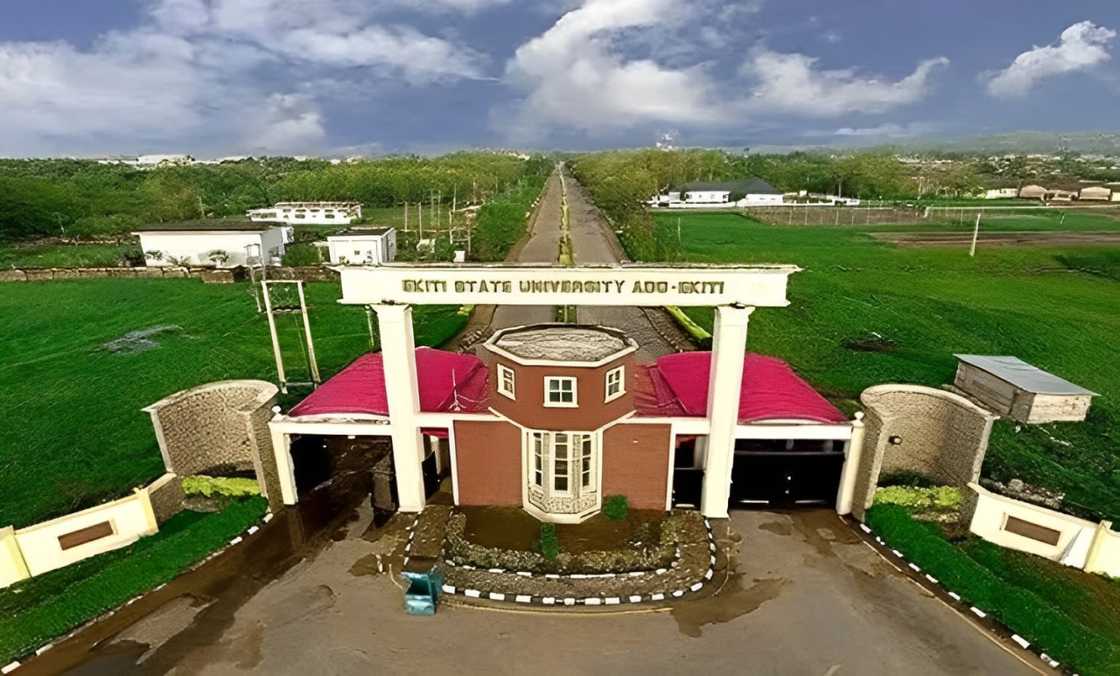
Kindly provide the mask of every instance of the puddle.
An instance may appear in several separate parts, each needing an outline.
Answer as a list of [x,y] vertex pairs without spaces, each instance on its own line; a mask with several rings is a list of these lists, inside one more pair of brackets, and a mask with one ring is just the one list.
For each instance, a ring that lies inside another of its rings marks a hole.
[[765,531],[781,536],[788,536],[792,534],[792,526],[787,522],[768,522],[757,525],[759,529]]
[[743,573],[735,572],[730,575],[727,583],[718,594],[701,600],[681,603],[673,607],[670,614],[676,620],[681,633],[692,638],[701,637],[703,625],[726,623],[753,612],[769,601],[778,597],[790,581],[784,578],[755,578],[749,587],[744,587]]
[[118,338],[104,343],[100,346],[103,350],[117,354],[134,354],[157,348],[160,344],[153,338],[166,333],[178,333],[182,331],[182,326],[170,325],[157,325],[129,332]]

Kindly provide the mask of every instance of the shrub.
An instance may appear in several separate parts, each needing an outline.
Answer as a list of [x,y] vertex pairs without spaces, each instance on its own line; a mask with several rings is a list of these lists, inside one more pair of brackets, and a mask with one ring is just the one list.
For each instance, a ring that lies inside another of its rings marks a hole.
[[927,488],[900,486],[889,486],[880,489],[875,493],[874,504],[889,504],[898,505],[911,510],[928,510],[933,509],[945,511],[959,509],[962,501],[961,491],[955,487],[947,486],[940,486]]
[[201,495],[205,497],[211,497],[215,495],[227,497],[242,497],[260,495],[260,489],[256,480],[244,478],[224,477],[212,477],[201,475],[185,476],[182,481],[183,492],[187,495]]
[[625,495],[608,496],[604,501],[603,512],[608,519],[615,520],[624,520],[628,515],[628,501]]
[[906,470],[895,471],[881,476],[878,483],[879,486],[900,486],[921,487],[926,488],[938,485],[934,480],[925,475],[918,472]]
[[540,536],[539,545],[541,554],[547,559],[551,561],[556,559],[560,553],[560,548],[555,525],[551,523],[542,523],[540,527]]
[[1116,667],[1120,662],[1120,646],[1072,619],[1060,609],[1028,589],[1009,583],[970,557],[959,548],[941,537],[934,526],[915,521],[903,506],[877,503],[867,513],[867,522],[890,546],[903,552],[907,559],[922,567],[973,605],[984,610],[1030,641],[1044,648],[1046,652],[1055,658],[1085,672],[1094,673],[1116,673]]
[[285,266],[298,267],[319,265],[322,261],[319,248],[310,243],[297,243],[288,246],[282,258],[282,262]]

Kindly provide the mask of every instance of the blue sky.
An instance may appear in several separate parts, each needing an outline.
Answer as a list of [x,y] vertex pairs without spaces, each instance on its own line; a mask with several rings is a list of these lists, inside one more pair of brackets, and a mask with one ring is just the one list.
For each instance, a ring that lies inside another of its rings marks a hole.
[[662,133],[673,133],[680,145],[789,146],[890,142],[919,137],[956,137],[1027,129],[1061,131],[1120,130],[1119,3],[1114,0],[1025,3],[1017,0],[863,0],[856,2],[793,0],[290,0],[5,0],[0,40],[0,156],[189,152],[200,157],[250,153],[369,154],[384,152],[437,152],[464,147],[590,148],[651,145]]

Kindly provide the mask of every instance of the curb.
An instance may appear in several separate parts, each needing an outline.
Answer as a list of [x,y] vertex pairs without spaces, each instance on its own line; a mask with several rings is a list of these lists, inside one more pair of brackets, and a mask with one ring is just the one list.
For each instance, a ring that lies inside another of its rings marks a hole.
[[[687,593],[700,592],[714,577],[717,550],[709,519],[704,519],[709,548],[709,564],[707,570],[699,580],[688,586],[643,595],[579,597],[561,597],[505,594],[470,588],[459,588],[445,583],[442,587],[442,592],[450,595],[457,595],[472,599],[483,599],[493,601],[511,602],[518,605],[557,606],[610,606],[656,602],[663,602],[668,598],[681,598]],[[590,574],[575,574],[564,576],[553,574],[537,574],[542,577],[580,579],[607,577],[638,577],[635,573],[646,574],[663,574],[669,569],[658,569],[654,571],[637,571],[625,573]],[[492,569],[488,572],[513,572],[517,575],[532,577],[523,572]]]
[[[945,601],[962,614],[970,614],[995,627],[986,627],[989,632],[1000,636],[1004,635],[1021,648],[1030,652],[1039,658],[1045,666],[1071,673],[1039,647],[997,620],[990,618],[987,612],[971,603],[959,594],[949,589],[931,574],[923,572],[921,567],[905,558],[902,552],[892,548],[865,523],[857,522],[859,530],[865,535],[864,541],[871,543],[878,553],[889,560],[894,559],[905,565],[900,569],[912,571],[912,578],[924,587],[943,592],[952,601]],[[997,627],[1001,632],[991,631]],[[849,526],[854,522],[848,520]]]
[[75,636],[95,624],[115,615],[118,611],[162,590],[173,580],[196,570],[218,556],[239,545],[244,544],[246,540],[260,531],[262,526],[270,522],[274,516],[269,508],[259,521],[250,526],[240,535],[234,537],[228,543],[213,551],[192,565],[179,572],[170,580],[143,592],[88,620],[66,633],[56,637],[27,654],[22,661],[15,660],[0,668],[0,675],[6,676],[16,671],[26,662],[51,650],[54,646]]

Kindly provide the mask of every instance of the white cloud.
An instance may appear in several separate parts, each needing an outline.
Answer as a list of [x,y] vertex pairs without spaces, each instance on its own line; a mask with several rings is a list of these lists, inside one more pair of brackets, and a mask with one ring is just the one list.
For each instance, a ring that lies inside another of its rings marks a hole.
[[1107,62],[1111,59],[1110,48],[1118,33],[1114,30],[1099,26],[1090,21],[1083,21],[1067,27],[1061,34],[1056,44],[1035,47],[1018,55],[1007,68],[987,77],[987,90],[991,95],[999,97],[1018,97],[1026,95],[1038,82],[1054,76],[1088,69]]
[[[255,151],[309,150],[326,139],[325,122],[320,103],[314,99],[315,80],[344,78],[365,83],[388,79],[417,84],[484,76],[484,58],[472,49],[406,25],[380,23],[377,14],[386,7],[359,0],[149,0],[138,28],[101,34],[88,49],[65,42],[0,42],[0,146],[5,154],[137,152],[159,150],[188,141],[192,146],[175,149],[200,152],[249,148]],[[440,6],[469,12],[494,4],[496,0],[439,0]]]
[[885,79],[870,75],[863,75],[852,69],[823,70],[816,67],[817,59],[800,53],[780,53],[764,48],[754,49],[742,70],[743,74],[755,82],[745,106],[747,110],[766,113],[780,113],[811,117],[830,117],[852,113],[880,113],[921,100],[928,94],[932,72],[950,62],[944,56],[921,62],[912,73],[898,80]]

